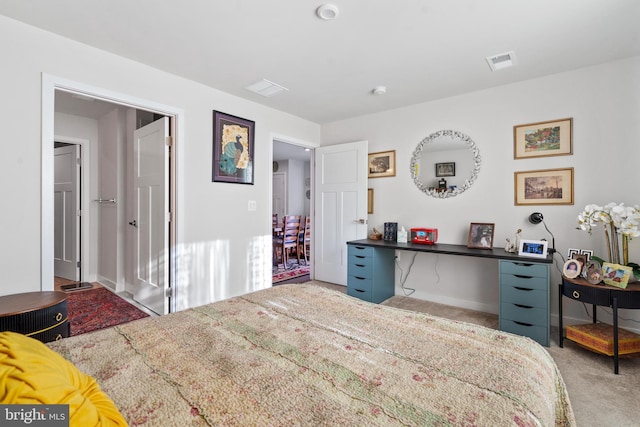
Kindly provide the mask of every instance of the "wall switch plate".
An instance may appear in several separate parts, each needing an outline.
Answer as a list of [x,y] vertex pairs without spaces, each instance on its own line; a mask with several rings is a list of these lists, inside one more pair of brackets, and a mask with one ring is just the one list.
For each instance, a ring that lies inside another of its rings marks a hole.
[[257,206],[256,201],[252,200],[249,200],[248,203],[248,211],[256,211]]

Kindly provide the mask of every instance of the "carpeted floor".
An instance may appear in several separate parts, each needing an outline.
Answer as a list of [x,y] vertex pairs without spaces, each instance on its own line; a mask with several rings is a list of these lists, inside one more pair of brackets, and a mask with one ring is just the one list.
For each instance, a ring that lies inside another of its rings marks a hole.
[[97,287],[93,289],[73,292],[68,294],[68,312],[69,322],[71,326],[71,335],[73,336],[116,325],[149,316],[149,315],[105,288]]
[[[551,327],[551,346],[546,349],[553,358],[561,372],[568,390],[578,427],[640,427],[640,357],[624,358],[620,360],[619,375],[614,375],[612,358],[596,354],[565,340],[563,349],[558,346],[558,327]],[[497,315],[458,308],[402,296],[395,296],[381,303],[402,309],[426,313],[494,328],[498,328],[498,319]],[[324,282],[313,281],[314,284],[345,292],[347,287]]]

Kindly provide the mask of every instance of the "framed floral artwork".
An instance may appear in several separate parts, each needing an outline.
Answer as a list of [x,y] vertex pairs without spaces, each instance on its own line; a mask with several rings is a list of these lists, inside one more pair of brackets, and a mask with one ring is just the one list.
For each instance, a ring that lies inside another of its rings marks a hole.
[[561,168],[559,169],[549,169],[543,170],[521,171],[514,173],[514,193],[515,205],[573,205],[574,201],[573,193],[574,181],[574,168]]
[[212,181],[217,182],[223,182],[253,185],[254,181],[253,165],[254,155],[254,144],[255,122],[217,111],[213,111],[213,155],[212,164],[213,174]]
[[544,157],[551,156],[568,155],[572,154],[572,118],[567,118],[558,120],[519,125],[514,126],[514,159],[522,159],[536,157]]

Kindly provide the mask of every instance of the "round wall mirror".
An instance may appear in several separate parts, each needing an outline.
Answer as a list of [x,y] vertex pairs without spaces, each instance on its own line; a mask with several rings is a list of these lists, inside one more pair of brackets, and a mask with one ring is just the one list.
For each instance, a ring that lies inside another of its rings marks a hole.
[[479,173],[481,160],[478,147],[470,137],[458,131],[450,130],[441,130],[430,135],[422,140],[417,146],[413,153],[410,167],[413,180],[418,189],[430,196],[438,198],[446,198],[458,195],[470,188]]

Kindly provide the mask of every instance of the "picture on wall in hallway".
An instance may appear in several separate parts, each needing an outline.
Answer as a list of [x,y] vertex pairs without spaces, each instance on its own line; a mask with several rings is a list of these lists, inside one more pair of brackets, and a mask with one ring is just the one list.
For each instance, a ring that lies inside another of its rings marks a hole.
[[213,159],[212,163],[213,175],[213,182],[223,182],[253,185],[254,181],[253,163],[254,157],[254,144],[255,122],[217,111],[213,111]]

